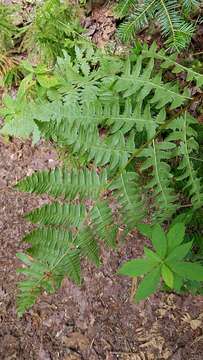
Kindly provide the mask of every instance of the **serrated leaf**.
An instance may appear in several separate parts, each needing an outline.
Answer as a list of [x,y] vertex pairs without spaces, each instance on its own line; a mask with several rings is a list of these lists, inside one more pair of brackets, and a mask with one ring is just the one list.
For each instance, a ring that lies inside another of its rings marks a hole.
[[203,265],[202,267],[199,263],[181,262],[174,263],[170,265],[173,271],[182,277],[186,279],[199,281],[203,281]]
[[187,255],[191,248],[193,243],[193,241],[189,242],[188,242],[177,247],[171,251],[166,259],[166,262],[169,263],[171,262],[169,261],[177,261],[181,260]]
[[158,224],[154,226],[152,232],[152,238],[151,238],[154,248],[159,256],[163,259],[166,254],[167,248],[167,242],[165,234],[162,228],[159,224]]
[[169,267],[164,264],[163,264],[161,269],[161,273],[164,281],[167,286],[171,288],[173,288],[174,277],[172,272],[169,268]]
[[161,262],[161,258],[156,254],[158,253],[155,253],[150,249],[146,247],[144,247],[144,252],[145,254],[150,260],[156,262],[154,263],[158,263]]
[[147,259],[134,259],[125,263],[119,268],[118,273],[119,274],[134,277],[142,275],[147,273],[148,272],[155,266],[154,263],[153,263]]
[[177,223],[171,227],[168,232],[167,235],[168,250],[169,252],[176,247],[182,243],[184,238],[185,232],[185,227],[184,223]]
[[144,278],[139,285],[136,293],[135,298],[136,302],[138,302],[146,298],[152,294],[157,290],[160,280],[161,268],[159,267],[157,268],[156,268],[144,277]]

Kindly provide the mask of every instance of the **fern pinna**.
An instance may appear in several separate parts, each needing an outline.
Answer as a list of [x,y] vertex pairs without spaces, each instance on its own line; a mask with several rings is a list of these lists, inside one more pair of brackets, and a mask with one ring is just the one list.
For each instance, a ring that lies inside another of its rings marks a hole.
[[136,32],[140,31],[152,21],[158,22],[162,35],[166,40],[166,46],[172,50],[179,51],[188,45],[195,30],[195,25],[188,16],[193,12],[194,14],[200,7],[202,3],[201,0],[186,0],[182,1],[176,0],[146,0],[142,1],[132,0],[120,0],[115,8],[115,12],[118,17],[123,18],[124,16],[124,20],[118,28],[118,32],[122,40],[127,41],[132,40],[135,36]]
[[[30,244],[27,254],[17,255],[27,266],[19,270],[27,277],[19,284],[20,290],[18,309],[20,315],[32,305],[43,290],[51,292],[59,287],[65,275],[77,283],[81,282],[80,259],[85,256],[96,265],[100,265],[99,242],[103,241],[106,245],[114,248],[117,244],[119,229],[122,225],[125,235],[143,222],[148,207],[153,222],[169,220],[181,208],[183,195],[188,198],[191,208],[200,208],[203,203],[202,180],[192,162],[192,155],[199,152],[195,127],[196,120],[186,112],[186,106],[191,97],[188,87],[180,89],[178,82],[166,82],[162,68],[166,68],[165,54],[159,53],[154,46],[150,49],[144,48],[142,54],[135,59],[131,57],[118,63],[116,58],[110,72],[104,74],[105,63],[91,76],[77,68],[78,77],[74,74],[75,68],[67,57],[59,59],[60,69],[64,73],[62,83],[59,79],[57,87],[47,92],[49,100],[44,103],[45,109],[49,103],[55,115],[48,118],[42,110],[42,103],[39,112],[35,111],[35,123],[43,136],[66,149],[71,158],[78,160],[74,164],[49,171],[37,172],[17,183],[17,190],[41,194],[46,193],[54,200],[27,215],[28,220],[39,225],[37,229],[25,236],[24,240]],[[178,66],[170,56],[168,66],[179,71]],[[196,81],[201,81],[196,74],[186,70]],[[92,95],[92,85],[96,91],[95,96],[86,97],[89,90]],[[69,72],[74,79],[72,82],[64,80]],[[117,203],[116,210],[112,210],[112,200]],[[183,185],[180,191],[178,185],[180,181]],[[173,119],[170,114],[173,110],[175,115]]]

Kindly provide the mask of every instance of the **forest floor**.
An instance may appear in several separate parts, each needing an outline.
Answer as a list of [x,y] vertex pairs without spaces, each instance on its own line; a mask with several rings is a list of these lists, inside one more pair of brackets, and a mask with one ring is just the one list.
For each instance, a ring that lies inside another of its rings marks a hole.
[[16,306],[17,282],[20,276],[16,274],[16,268],[20,265],[15,254],[23,250],[22,236],[30,229],[30,225],[23,219],[23,214],[47,201],[47,197],[40,197],[16,192],[11,187],[17,180],[37,169],[52,168],[57,164],[57,156],[54,150],[50,145],[43,142],[36,146],[32,147],[30,141],[24,143],[18,140],[14,140],[7,143],[0,138],[0,360],[58,360],[117,360],[159,360],[163,359],[180,360],[202,360],[203,346],[202,326],[203,322],[203,297],[190,295],[178,296],[173,294],[159,293],[137,305],[130,302],[131,285],[130,280],[116,275],[116,270],[122,261],[142,255],[143,239],[135,233],[122,249],[113,254],[102,250],[103,266],[99,269],[84,263],[84,284],[79,288],[66,279],[61,289],[57,294],[49,296],[45,294],[40,298],[37,304],[20,319],[16,315]]
[[[58,162],[55,150],[45,142],[32,146],[30,141],[23,142],[19,140],[6,141],[0,137],[0,360],[151,360],[202,360],[203,348],[203,297],[187,295],[180,296],[160,292],[139,304],[135,304],[130,301],[131,291],[131,283],[129,279],[117,276],[115,272],[122,261],[142,255],[143,238],[135,232],[128,240],[123,248],[114,253],[102,249],[103,266],[98,269],[86,263],[83,264],[84,272],[84,284],[78,288],[66,278],[57,294],[41,296],[36,305],[21,318],[16,317],[16,308],[17,284],[20,277],[16,272],[16,268],[20,265],[16,257],[16,252],[22,251],[25,246],[21,241],[24,234],[32,227],[23,217],[25,213],[49,200],[46,196],[37,197],[32,195],[19,193],[12,188],[16,181],[36,170],[55,167]],[[101,46],[110,39],[112,34],[115,30],[115,21],[108,12],[104,14],[102,9],[100,15],[95,11],[90,19],[86,18],[84,24],[93,40]],[[203,30],[197,39],[199,43],[195,48],[202,50]]]

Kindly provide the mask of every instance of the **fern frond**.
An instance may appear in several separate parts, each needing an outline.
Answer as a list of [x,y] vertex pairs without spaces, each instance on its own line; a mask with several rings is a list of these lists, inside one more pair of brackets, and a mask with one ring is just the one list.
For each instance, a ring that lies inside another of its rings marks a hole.
[[97,127],[93,125],[88,127],[83,125],[78,128],[74,122],[68,123],[67,119],[66,119],[58,125],[56,122],[45,123],[37,122],[39,128],[45,135],[48,138],[56,139],[59,144],[70,147],[73,154],[77,154],[85,156],[88,162],[93,161],[96,166],[103,166],[109,163],[111,169],[125,166],[131,153],[133,152],[134,148],[133,144],[131,140],[132,137],[126,140],[122,132],[118,132],[103,139],[99,136],[99,132]]
[[147,66],[143,70],[141,73],[142,65],[142,57],[140,56],[137,61],[135,65],[131,67],[130,62],[126,64],[121,75],[116,82],[113,90],[119,93],[122,92],[124,98],[134,95],[136,95],[136,101],[142,103],[145,98],[150,94],[154,94],[150,101],[151,104],[155,105],[158,110],[163,107],[167,104],[171,103],[171,108],[177,107],[183,104],[189,98],[187,89],[181,94],[178,88],[177,84],[172,85],[171,83],[163,83],[162,78],[161,72],[155,75],[152,74],[154,66],[154,60],[150,59]]
[[30,254],[40,260],[43,260],[43,254],[46,249],[48,253],[52,248],[54,251],[61,247],[62,245],[67,248],[70,246],[72,249],[73,243],[73,237],[71,232],[69,231],[65,231],[62,229],[55,228],[51,227],[40,227],[27,234],[22,240],[28,243],[33,245],[29,249],[29,254]]
[[201,184],[201,180],[198,176],[198,172],[194,168],[193,162],[190,156],[195,152],[197,152],[199,147],[197,141],[196,142],[197,135],[196,131],[191,126],[196,123],[195,119],[186,113],[181,117],[176,119],[171,123],[170,128],[172,132],[167,138],[168,141],[179,141],[180,143],[178,147],[178,155],[180,158],[180,163],[177,169],[181,174],[175,178],[178,181],[184,181],[185,183],[184,190],[188,193],[192,203],[195,209],[200,208],[203,204],[203,185]]
[[119,205],[120,205],[123,222],[127,227],[128,231],[130,231],[144,218],[145,212],[145,208],[138,182],[138,177],[136,173],[132,172],[124,172],[115,180],[114,180],[110,186],[110,189],[113,190],[113,194],[116,198]]
[[79,249],[81,255],[86,257],[96,265],[99,266],[100,264],[99,251],[99,247],[97,242],[95,238],[95,236],[93,232],[89,227],[85,227],[79,232],[75,240],[75,242]]
[[103,200],[104,201],[100,201],[97,205],[95,205],[91,211],[90,216],[93,228],[94,231],[97,236],[102,240],[110,247],[115,248],[116,243],[115,241],[116,239],[117,227],[114,223],[114,218],[113,220],[112,212],[107,201]]
[[149,19],[152,15],[153,11],[153,7],[155,6],[156,0],[147,0],[142,3],[135,4],[132,11],[131,15],[127,17],[126,21],[119,26],[118,33],[120,37],[123,41],[127,41],[132,40],[136,32],[137,32],[147,25]]
[[85,206],[81,204],[73,205],[75,204],[67,204],[53,203],[51,204],[47,204],[43,206],[32,211],[26,215],[26,218],[30,220],[31,222],[40,224],[49,225],[55,225],[74,226],[78,227],[80,223],[84,220],[85,214]]
[[135,6],[135,1],[137,4],[137,1],[135,0],[120,0],[116,6],[114,8],[114,13],[115,13],[117,17],[121,18],[127,15],[128,15],[129,10],[133,7]]
[[170,218],[175,212],[178,207],[177,198],[172,187],[172,176],[170,166],[167,162],[172,156],[171,151],[175,148],[175,144],[165,141],[161,143],[156,143],[153,140],[153,144],[141,152],[140,156],[146,158],[141,167],[142,171],[152,168],[151,176],[151,180],[146,184],[146,189],[153,191],[153,196],[155,204],[156,210],[156,217],[159,221],[163,221]]
[[74,200],[76,197],[80,199],[86,198],[90,198],[92,199],[96,198],[107,182],[107,173],[105,169],[99,173],[92,169],[74,169],[69,172],[64,168],[54,168],[56,169],[45,171],[37,172],[29,176],[22,180],[17,183],[16,188],[21,191],[40,194],[46,193],[55,197],[63,196],[65,200],[66,199]]
[[44,245],[43,252],[43,259],[38,260],[24,254],[19,254],[18,256],[22,262],[26,265],[26,268],[22,268],[17,271],[27,276],[27,279],[20,282],[19,285],[19,291],[20,291],[17,302],[18,306],[18,314],[21,315],[29,308],[34,304],[38,296],[44,291],[51,293],[57,289],[61,286],[61,282],[65,276],[70,276],[68,277],[80,285],[81,280],[80,273],[80,259],[77,251],[67,251],[67,249],[63,244],[60,248],[59,246],[54,250],[49,248],[47,249]]
[[120,10],[121,16],[127,16],[123,23],[119,26],[118,33],[123,41],[129,41],[134,39],[136,32],[142,30],[150,21],[154,20],[158,22],[160,26],[163,37],[167,39],[166,43],[171,50],[179,51],[188,45],[196,27],[190,22],[186,22],[184,15],[186,16],[201,2],[194,0],[189,1],[185,0],[183,2],[176,0],[145,0],[142,2],[136,2],[133,7],[130,1],[120,1],[117,7],[118,9],[118,16]]
[[144,45],[144,47],[142,51],[142,56],[145,58],[153,58],[159,60],[161,60],[161,68],[165,69],[172,68],[172,72],[176,74],[180,73],[181,72],[185,72],[187,75],[186,81],[195,81],[198,87],[203,85],[203,74],[198,73],[191,68],[190,68],[178,63],[176,60],[176,55],[166,55],[165,51],[163,49],[159,50],[155,42],[148,49],[148,45]]
[[186,15],[188,16],[193,11],[197,9],[201,5],[202,1],[200,0],[182,0],[181,2],[183,10],[185,14]]

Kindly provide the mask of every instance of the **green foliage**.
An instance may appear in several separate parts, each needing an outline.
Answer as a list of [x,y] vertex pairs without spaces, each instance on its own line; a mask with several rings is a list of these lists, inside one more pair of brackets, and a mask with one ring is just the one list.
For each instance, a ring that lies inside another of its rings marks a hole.
[[[25,119],[27,113],[30,135],[34,131],[62,148],[76,160],[68,170],[66,166],[49,171],[37,172],[17,183],[17,190],[53,196],[54,200],[27,215],[28,220],[38,225],[37,229],[24,238],[31,246],[28,251],[28,256],[20,255],[26,266],[22,271],[27,279],[20,283],[19,310],[20,315],[33,304],[38,296],[44,291],[51,292],[58,289],[65,275],[79,284],[82,280],[80,261],[85,256],[98,266],[100,262],[99,245],[102,240],[106,245],[114,248],[118,241],[119,228],[123,228],[124,236],[134,229],[139,228],[149,236],[156,252],[145,249],[146,258],[137,262],[136,277],[146,273],[137,296],[138,301],[156,290],[162,277],[166,285],[179,291],[182,285],[178,285],[185,265],[188,281],[198,281],[196,273],[199,267],[183,260],[192,248],[193,240],[183,243],[184,229],[182,225],[171,229],[166,236],[158,225],[152,229],[143,224],[147,208],[152,223],[169,221],[187,203],[193,213],[203,206],[203,194],[201,173],[194,163],[192,158],[198,158],[199,147],[196,120],[187,113],[186,106],[192,99],[187,85],[180,87],[178,81],[166,81],[165,68],[177,72],[182,71],[172,57],[168,57],[168,68],[166,55],[157,51],[154,45],[148,50],[145,46],[140,55],[131,56],[127,59],[106,56],[90,47],[74,48],[75,59],[66,52],[58,59],[53,73],[44,68],[35,68],[24,63],[27,75],[21,84],[16,100],[6,99],[7,104],[3,111],[8,120],[2,129],[2,133],[16,131],[14,119],[17,113],[19,117],[18,132],[25,130],[24,122],[19,123],[23,113]],[[196,73],[186,68],[189,81],[193,80],[202,84]]]
[[17,28],[14,24],[16,9],[15,7],[6,5],[6,4],[1,3],[0,6],[0,53],[4,53],[8,50],[13,46],[13,38],[16,34],[17,30]]
[[[159,224],[149,228],[148,233],[155,252],[154,252],[147,248],[144,249],[145,257],[141,259],[130,260],[122,265],[118,272],[122,275],[126,275],[131,277],[144,276],[138,287],[135,295],[135,299],[137,302],[146,298],[155,292],[159,286],[161,278],[167,287],[174,290],[179,291],[185,279],[199,281],[203,281],[203,266],[198,262],[192,262],[184,261],[184,259],[187,255],[192,247],[194,241],[184,242],[185,228],[184,223],[177,223],[170,227],[167,235]],[[145,228],[144,234],[145,236],[146,229]],[[141,226],[140,231],[142,232]]]
[[60,0],[47,0],[42,3],[44,4],[38,6],[35,11],[35,15],[32,23],[28,25],[21,47],[24,50],[32,51],[32,57],[34,53],[40,61],[41,60],[52,63],[58,56],[62,55],[62,49],[70,49],[74,46],[76,41],[82,30],[79,20],[79,9],[76,4],[74,6],[67,1],[62,3]]
[[151,22],[151,21],[156,20],[160,27],[162,35],[166,40],[166,46],[171,49],[176,51],[180,51],[188,45],[195,30],[195,26],[191,21],[189,15],[196,10],[201,4],[201,0],[186,0],[182,1],[174,0],[145,0],[142,2],[134,0],[120,0],[115,9],[117,16],[121,18],[125,17],[124,22],[119,26],[118,33],[123,41],[129,41],[135,38],[135,34],[141,30]]

